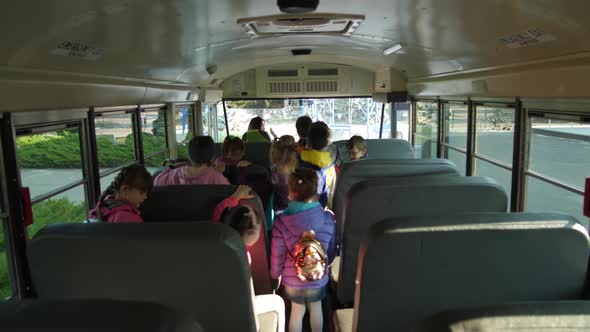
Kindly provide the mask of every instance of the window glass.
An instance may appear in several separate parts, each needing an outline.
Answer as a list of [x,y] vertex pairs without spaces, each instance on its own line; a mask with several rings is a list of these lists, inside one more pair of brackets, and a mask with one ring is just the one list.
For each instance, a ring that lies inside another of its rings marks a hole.
[[194,114],[194,106],[192,105],[181,106],[177,105],[175,112],[176,125],[175,123],[176,133],[176,137],[177,143],[181,143],[186,142],[191,139],[194,135],[192,126]]
[[419,158],[427,159],[432,158],[437,158],[437,146],[436,142],[432,141],[431,139],[416,135],[415,140],[415,155]]
[[135,145],[133,134],[132,114],[123,114],[111,115],[105,114],[95,118],[96,129],[97,144],[99,167],[101,173],[110,169],[121,166],[136,160],[134,147]]
[[437,140],[437,131],[438,121],[437,104],[433,102],[417,102],[416,105],[417,109],[416,130],[416,134],[426,138],[429,138],[435,141]]
[[79,131],[78,128],[74,128],[65,130],[17,137],[18,159],[18,163],[22,185],[30,188],[32,199],[44,194],[54,191],[67,185],[83,179]]
[[485,176],[493,178],[498,184],[504,188],[509,198],[510,198],[512,178],[512,172],[503,168],[483,160],[475,158],[474,175],[479,176]]
[[477,106],[476,111],[476,153],[505,163],[511,165],[513,157],[513,142],[515,114],[514,109],[510,108]]
[[584,178],[590,175],[590,125],[572,122],[533,117],[530,121],[531,125],[529,170],[543,174],[580,189],[584,188]]
[[142,138],[144,151],[144,155],[147,156],[167,149],[166,142],[165,117],[165,111],[155,111],[153,112],[141,112],[142,132]]
[[67,222],[80,222],[87,219],[88,209],[85,199],[83,184],[63,193],[33,205],[33,217],[34,223],[28,227],[28,234],[31,239],[44,225]]
[[456,151],[452,149],[446,149],[446,154],[445,158],[450,160],[454,162],[461,175],[466,175],[466,154],[461,152]]
[[467,118],[468,110],[466,105],[450,104],[443,104],[443,110],[445,119],[444,138],[446,143],[452,146],[464,149],[466,149],[467,141]]
[[3,220],[0,220],[0,300],[4,299],[12,295],[12,291],[11,287],[7,257],[7,251],[3,224]]
[[146,159],[145,160],[145,166],[148,171],[152,174],[153,174],[155,170],[159,169],[163,165],[166,160],[167,156],[165,152],[158,154]]
[[[223,142],[223,141],[227,135],[227,132],[225,122],[223,106],[223,102],[219,102],[217,105],[211,106],[216,108],[216,114],[215,112],[217,123],[217,137],[211,136],[218,142]],[[230,127],[232,123],[231,117],[229,114],[229,108],[228,110],[228,116]],[[240,135],[241,136],[240,131],[236,131],[235,135]],[[244,123],[246,129],[248,125],[248,122]],[[234,133],[231,126],[230,129],[230,133]]]
[[526,211],[533,211],[537,212],[546,211],[555,211],[565,213],[571,215],[588,228],[588,218],[583,216],[583,196],[569,191],[527,175],[526,179],[527,183],[526,202]]
[[394,138],[403,139],[409,141],[410,126],[409,121],[409,111],[410,103],[395,103],[396,110],[397,116],[397,130],[396,134]]
[[[379,138],[382,104],[376,102],[371,98],[327,98],[323,99],[295,99],[273,100],[242,100],[226,102],[230,131],[231,135],[241,136],[246,132],[251,119],[257,116],[262,117],[265,121],[265,129],[270,134],[271,128],[279,137],[283,135],[291,135],[298,140],[295,124],[297,118],[304,115],[310,116],[314,121],[324,121],[331,129],[331,141],[347,140],[353,135],[359,135],[365,138]],[[383,138],[390,137],[391,127],[389,111],[386,106],[383,130]],[[221,141],[221,134],[226,128],[219,124]]]

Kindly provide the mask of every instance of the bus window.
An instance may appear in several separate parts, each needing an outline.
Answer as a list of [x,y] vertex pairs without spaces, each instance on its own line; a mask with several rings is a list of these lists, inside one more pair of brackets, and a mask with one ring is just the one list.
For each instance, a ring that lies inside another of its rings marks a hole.
[[[587,167],[590,163],[590,125],[574,121],[568,121],[553,119],[547,113],[548,118],[531,117],[529,122],[530,144],[529,162],[526,174],[527,187],[526,195],[527,199],[526,209],[531,211],[552,210],[566,212],[585,224],[587,220],[582,213],[584,180],[586,176],[590,176],[590,171]],[[566,188],[555,185],[550,182],[558,182],[564,184]],[[578,190],[565,189],[569,187]]]
[[28,233],[31,238],[44,225],[54,223],[80,221],[86,219],[87,209],[81,158],[80,137],[78,127],[64,130],[47,132],[17,137],[18,161],[22,185],[30,188],[33,207],[33,216],[34,224],[28,227]]
[[[247,131],[249,120],[259,115],[265,119],[266,131],[270,133],[271,127],[278,137],[285,135],[291,135],[298,140],[295,124],[297,118],[304,115],[311,117],[315,121],[324,121],[331,129],[331,141],[347,140],[353,135],[359,135],[365,138],[379,138],[381,119],[382,104],[375,102],[370,98],[318,98],[314,99],[284,99],[262,100],[240,100],[226,101],[230,134],[240,136]],[[383,125],[383,138],[391,138],[391,117],[388,103],[385,110],[385,121]]]
[[122,114],[113,114],[103,113],[95,119],[97,147],[100,173],[102,174],[111,170],[119,168],[136,160],[135,151],[135,141],[133,135],[133,123],[131,114],[124,113]]
[[176,133],[176,139],[177,143],[182,144],[187,142],[194,136],[192,122],[193,124],[194,112],[194,105],[175,105],[175,117],[176,121],[175,125]]
[[465,175],[466,171],[467,133],[467,119],[468,109],[466,104],[459,104],[445,103],[443,106],[443,113],[445,126],[443,129],[444,134],[443,136],[444,142],[443,157],[452,160],[456,165],[462,175]]
[[166,136],[166,130],[164,118],[165,118],[165,112],[161,110],[156,111],[145,111],[141,112],[142,133],[142,140],[144,152],[145,164],[149,171],[151,172],[161,166],[166,158],[167,153]]
[[511,194],[513,147],[515,115],[515,109],[502,106],[476,106],[476,132],[475,155],[474,175],[483,176],[488,176],[495,179],[506,191],[509,197]]
[[437,147],[438,143],[437,136],[438,119],[437,102],[416,102],[417,113],[415,139],[414,143],[417,156],[421,158],[437,158]]
[[0,222],[0,299],[4,299],[12,295],[12,293],[9,275],[7,256],[6,247],[6,238],[5,238],[8,234],[4,234],[4,217]]
[[410,102],[404,102],[402,103],[395,103],[396,121],[397,122],[396,127],[396,132],[393,138],[403,139],[409,142],[410,138],[410,125],[409,121],[410,115],[409,109],[410,109]]

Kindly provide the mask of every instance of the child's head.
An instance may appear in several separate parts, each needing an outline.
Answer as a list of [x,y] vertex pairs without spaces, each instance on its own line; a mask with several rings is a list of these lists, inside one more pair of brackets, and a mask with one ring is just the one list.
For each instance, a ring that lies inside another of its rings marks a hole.
[[290,171],[294,170],[297,164],[297,148],[294,143],[290,144],[285,143],[280,140],[279,141],[273,142],[271,146],[271,153],[270,157],[271,159],[271,163],[274,167],[289,168],[289,172]]
[[347,149],[350,157],[350,160],[358,160],[364,158],[367,152],[366,143],[363,137],[356,135],[350,138],[346,144]]
[[309,130],[309,133],[307,138],[308,146],[312,149],[317,150],[321,150],[325,148],[329,144],[330,134],[330,130],[326,123],[319,121],[312,124]]
[[141,165],[133,164],[122,169],[109,186],[103,193],[100,198],[101,203],[105,200],[107,196],[113,196],[117,199],[126,201],[136,207],[139,207],[147,197],[147,193],[152,189],[153,181],[151,174]]
[[222,154],[225,158],[237,161],[241,161],[244,156],[245,152],[245,146],[243,141],[239,137],[233,136],[229,136],[224,139],[222,146]]
[[288,183],[289,187],[289,199],[294,201],[307,202],[313,200],[317,192],[318,180],[316,172],[310,169],[304,168],[298,168],[290,175]]
[[264,120],[260,117],[255,117],[251,119],[251,120],[248,127],[248,130],[264,130]]
[[213,158],[214,154],[214,143],[213,139],[209,136],[194,136],[190,141],[188,145],[188,153],[192,164],[196,166],[200,166],[206,164],[210,164]]
[[241,236],[246,246],[250,246],[257,242],[260,235],[261,225],[255,213],[251,208],[241,205],[234,207],[225,209],[221,217],[221,222],[235,229]]
[[287,144],[291,145],[296,144],[295,139],[293,136],[289,135],[283,135],[277,140],[280,142],[284,144]]
[[298,135],[301,139],[304,139],[308,137],[308,133],[313,122],[313,120],[308,116],[300,116],[296,121],[296,128]]

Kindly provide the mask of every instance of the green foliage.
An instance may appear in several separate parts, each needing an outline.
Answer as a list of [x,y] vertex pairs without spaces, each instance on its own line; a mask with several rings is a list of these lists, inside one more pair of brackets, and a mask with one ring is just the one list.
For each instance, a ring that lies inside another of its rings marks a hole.
[[165,113],[163,112],[158,112],[158,116],[157,119],[152,122],[152,134],[155,136],[159,136],[164,137],[165,135]]
[[87,213],[88,209],[85,202],[78,203],[72,202],[65,197],[61,198],[53,198],[34,205],[33,210],[34,224],[28,227],[28,233],[30,238],[46,225],[51,224],[65,222],[79,222],[87,219]]
[[10,282],[8,265],[6,252],[4,250],[0,250],[0,299],[4,299],[12,295],[11,285]]
[[[57,135],[35,135],[19,137],[17,139],[19,163],[19,167],[24,168],[81,168],[81,159],[79,134],[66,131],[62,131]],[[121,165],[135,159],[134,144],[133,136],[130,134],[121,142],[116,142],[112,136],[105,135],[97,136],[97,140],[99,167],[113,167]],[[148,155],[164,149],[166,145],[165,137],[161,136],[157,136],[147,133],[143,133],[144,154]],[[154,163],[158,161],[154,158],[150,163]],[[148,166],[158,166],[161,164],[155,165],[148,164]]]

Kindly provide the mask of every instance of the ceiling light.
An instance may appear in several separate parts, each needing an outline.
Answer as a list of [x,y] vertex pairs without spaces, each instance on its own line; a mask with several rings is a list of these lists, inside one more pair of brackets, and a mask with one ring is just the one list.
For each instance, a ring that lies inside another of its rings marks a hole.
[[386,49],[383,51],[384,55],[389,55],[395,53],[399,51],[403,48],[403,45],[400,43],[399,43],[395,45]]

